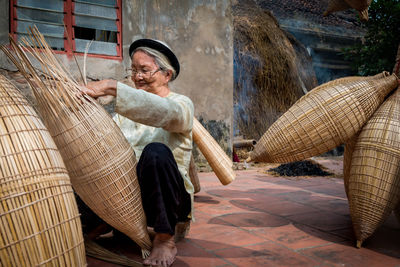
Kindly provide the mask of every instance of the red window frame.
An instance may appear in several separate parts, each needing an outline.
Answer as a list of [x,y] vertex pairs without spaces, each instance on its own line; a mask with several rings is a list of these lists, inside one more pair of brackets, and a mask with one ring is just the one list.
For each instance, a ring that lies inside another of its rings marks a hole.
[[[74,52],[75,48],[75,41],[74,26],[76,26],[75,21],[75,17],[73,12],[75,4],[73,0],[64,0],[64,23],[66,27],[66,32],[64,32],[64,51],[54,50],[55,53],[60,54],[67,54],[68,57],[72,57],[73,54],[78,55],[84,55],[80,52]],[[117,18],[116,22],[117,28],[117,38],[116,49],[117,55],[115,56],[110,55],[92,54],[88,54],[88,56],[93,57],[122,60],[122,0],[117,0]],[[16,4],[17,0],[10,0],[10,34],[16,39],[16,32],[18,20],[17,19],[17,13]]]

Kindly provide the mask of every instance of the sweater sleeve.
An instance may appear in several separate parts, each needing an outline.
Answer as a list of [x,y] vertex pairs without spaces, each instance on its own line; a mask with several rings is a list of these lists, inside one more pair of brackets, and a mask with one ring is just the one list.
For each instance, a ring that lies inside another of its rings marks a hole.
[[180,133],[191,131],[193,123],[194,110],[192,101],[188,97],[173,93],[166,97],[162,97],[145,91],[140,89],[136,89],[122,83],[118,82],[117,85],[116,112],[133,121],[143,124],[155,127],[162,128],[167,131]]

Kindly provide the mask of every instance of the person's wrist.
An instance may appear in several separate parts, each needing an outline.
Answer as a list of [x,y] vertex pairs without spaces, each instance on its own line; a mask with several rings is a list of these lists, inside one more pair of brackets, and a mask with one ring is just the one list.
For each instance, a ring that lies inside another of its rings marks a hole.
[[107,93],[110,95],[116,96],[117,85],[117,81],[112,79],[108,79],[107,82]]

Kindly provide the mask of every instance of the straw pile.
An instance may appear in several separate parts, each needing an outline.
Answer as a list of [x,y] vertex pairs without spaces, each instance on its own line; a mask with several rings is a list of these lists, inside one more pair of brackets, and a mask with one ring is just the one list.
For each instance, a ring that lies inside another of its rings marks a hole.
[[316,77],[311,63],[311,59],[305,48],[292,37],[281,29],[275,17],[268,11],[264,11],[253,4],[246,4],[241,1],[233,6],[234,22],[234,87],[234,119],[239,133],[234,133],[242,136],[246,139],[259,139],[269,126],[302,96],[317,85]]
[[192,183],[194,187],[194,193],[196,193],[200,192],[201,188],[197,171],[193,155],[193,153],[190,160],[189,171],[189,176]]
[[268,129],[258,142],[247,161],[276,162],[289,162],[301,160],[324,153],[342,144],[357,133],[377,108],[383,101],[385,96],[397,87],[397,79],[395,75],[382,78],[347,77],[328,82],[312,90],[300,99]]
[[330,0],[327,8],[323,15],[326,16],[334,12],[346,10],[352,8],[358,11],[361,20],[366,21],[368,20],[368,8],[372,1],[373,0]]
[[227,185],[232,182],[235,178],[235,174],[232,168],[233,164],[231,160],[215,140],[196,118],[194,118],[193,125],[193,140],[199,148],[202,153],[220,181],[223,185]]
[[[51,49],[37,30],[31,30],[30,40],[24,40],[26,46],[32,45],[41,49],[41,53],[36,49],[28,49],[31,55],[40,63],[42,72],[46,74],[43,81],[31,64],[21,47],[10,38],[11,44],[17,55],[13,56],[4,45],[2,49],[25,76],[30,83],[38,103],[38,108],[63,158],[69,172],[74,189],[82,200],[100,217],[110,225],[127,235],[141,247],[146,255],[151,247],[151,242],[147,232],[146,222],[141,200],[140,190],[136,175],[136,159],[132,148],[110,116],[96,101],[89,97],[80,94],[79,86],[57,61]],[[31,76],[34,81],[29,80]]]
[[51,136],[38,116],[19,91],[4,76],[0,76],[0,162],[0,266],[86,266],[86,259],[80,218],[69,177],[61,156]]
[[395,208],[400,200],[400,130],[400,90],[396,90],[396,92],[385,101],[376,111],[360,132],[353,150],[348,181],[348,193],[350,212],[357,241],[357,247],[360,247],[362,242],[372,234],[387,218]]

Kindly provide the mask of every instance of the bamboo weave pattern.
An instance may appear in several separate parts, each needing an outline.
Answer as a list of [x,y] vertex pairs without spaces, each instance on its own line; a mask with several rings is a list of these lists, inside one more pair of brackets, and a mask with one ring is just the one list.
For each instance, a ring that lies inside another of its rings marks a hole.
[[352,155],[349,179],[348,182],[348,192],[350,211],[354,229],[358,242],[358,246],[361,246],[361,242],[367,238],[384,222],[394,209],[400,200],[400,170],[399,172],[400,161],[400,90],[397,90],[394,94],[387,99],[378,109],[362,129],[354,147]]
[[[36,49],[29,49],[32,56],[41,63],[42,72],[46,74],[44,81],[40,78],[22,49],[10,38],[11,44],[16,52],[16,58],[2,46],[2,49],[25,76],[30,83],[38,103],[38,107],[46,125],[59,149],[69,173],[74,188],[80,197],[96,214],[113,227],[124,233],[139,245],[145,254],[151,247],[151,242],[147,230],[146,221],[141,200],[141,195],[136,173],[136,160],[133,150],[118,127],[104,108],[91,98],[80,94],[79,85],[57,60],[41,34],[33,28],[30,41],[25,40],[26,45],[32,44],[41,49],[39,53]],[[29,79],[30,75],[34,78],[34,83]]]
[[278,162],[282,163],[303,160],[310,157],[319,155],[332,149],[345,142],[361,129],[364,124],[383,101],[387,94],[397,87],[397,78],[394,74],[385,78],[367,77],[350,77],[338,79],[319,86],[311,91],[301,98],[268,129],[257,143],[248,160],[267,162]]
[[5,77],[0,75],[0,260],[1,266],[86,266],[86,259],[80,217],[69,177],[61,156],[53,140],[41,120],[19,91],[5,78]]

